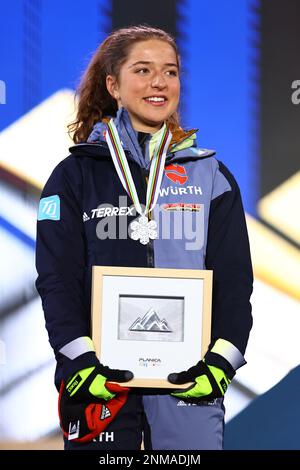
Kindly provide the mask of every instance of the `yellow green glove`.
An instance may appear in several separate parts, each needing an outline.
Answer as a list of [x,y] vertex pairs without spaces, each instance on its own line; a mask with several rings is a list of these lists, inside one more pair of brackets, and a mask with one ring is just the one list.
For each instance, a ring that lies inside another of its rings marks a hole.
[[107,379],[106,377],[98,373],[95,366],[78,371],[67,383],[66,386],[66,391],[69,397],[80,397],[82,401],[85,395],[90,402],[91,396],[108,400],[112,399],[115,395],[108,390],[105,386]]
[[111,381],[120,383],[127,382],[133,378],[133,372],[126,370],[112,369],[100,363],[94,353],[89,352],[77,357],[73,360],[65,359],[64,364],[65,368],[63,377],[66,391],[66,395],[74,401],[84,403],[93,403],[95,398],[103,399],[107,401],[113,398],[115,394],[110,392],[106,386],[106,381]]
[[177,373],[171,373],[168,377],[169,382],[176,384],[182,384],[190,382],[194,382],[191,386],[185,389],[175,390],[171,395],[180,398],[204,400],[207,401],[217,398],[223,397],[230,383],[230,381],[223,370],[217,367],[211,365],[207,365],[204,361],[199,361],[199,363],[187,370]]

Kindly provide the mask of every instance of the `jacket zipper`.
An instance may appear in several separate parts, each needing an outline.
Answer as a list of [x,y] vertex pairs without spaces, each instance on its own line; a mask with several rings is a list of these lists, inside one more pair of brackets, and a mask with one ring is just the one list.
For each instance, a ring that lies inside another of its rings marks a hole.
[[[154,243],[152,239],[150,239],[148,244],[146,245],[147,251],[147,266],[150,267],[155,267],[154,258]],[[149,175],[149,171],[144,168],[140,167],[141,169],[142,179],[145,192],[145,197],[146,199],[147,189],[147,184],[146,177],[150,176]]]

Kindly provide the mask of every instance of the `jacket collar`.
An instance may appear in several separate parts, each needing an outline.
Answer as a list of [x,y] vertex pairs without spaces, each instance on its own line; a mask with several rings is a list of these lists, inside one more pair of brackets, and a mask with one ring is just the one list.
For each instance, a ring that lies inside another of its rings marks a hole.
[[[120,108],[117,113],[116,118],[114,118],[114,122],[121,137],[125,137],[126,142],[122,142],[128,145],[128,138],[134,142],[134,146],[138,145],[137,138],[137,132],[133,129],[129,115],[126,109]],[[185,140],[190,137],[198,131],[198,129],[191,129],[187,131],[184,130],[179,126],[170,125],[170,130],[172,133],[172,139],[170,143],[170,149],[173,148]],[[94,143],[105,142],[105,135],[106,125],[110,119],[109,117],[104,117],[101,122],[95,124],[93,130],[88,139],[87,143]],[[129,151],[125,144],[124,148]]]
[[[171,126],[170,129],[172,133],[172,137],[167,156],[167,161],[176,160],[177,155],[181,160],[188,158],[196,159],[212,155],[216,152],[205,149],[198,149],[196,145],[196,133],[199,129],[191,129],[187,131],[178,126]],[[129,158],[137,162],[140,166],[145,167],[145,161],[138,140],[138,133],[133,129],[128,112],[125,108],[120,108],[118,111],[114,121],[121,139],[125,152],[129,152]],[[101,122],[95,124],[93,129],[86,143],[78,144],[70,148],[71,153],[75,153],[79,150],[87,155],[95,156],[101,154],[99,147],[107,151],[107,145],[105,137],[105,133],[107,128],[107,122],[111,119],[108,117],[104,117]]]

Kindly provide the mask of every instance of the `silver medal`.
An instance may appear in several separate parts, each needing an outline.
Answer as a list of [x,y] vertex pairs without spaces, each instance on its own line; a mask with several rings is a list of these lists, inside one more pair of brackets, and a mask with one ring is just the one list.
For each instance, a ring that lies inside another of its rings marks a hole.
[[130,227],[132,231],[130,237],[134,240],[139,240],[141,244],[145,245],[149,243],[150,239],[154,239],[158,238],[157,230],[157,225],[156,221],[152,220],[149,221],[145,215],[141,215],[139,218],[130,223]]

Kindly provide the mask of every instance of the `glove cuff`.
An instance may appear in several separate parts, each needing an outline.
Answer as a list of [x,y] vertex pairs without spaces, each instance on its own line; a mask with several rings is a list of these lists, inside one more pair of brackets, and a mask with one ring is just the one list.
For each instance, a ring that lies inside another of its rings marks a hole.
[[59,351],[61,354],[72,360],[85,353],[90,352],[95,352],[95,350],[93,342],[91,338],[87,336],[83,336],[75,339],[64,345]]
[[79,356],[72,360],[64,356],[63,363],[63,379],[66,384],[70,377],[79,371],[86,368],[92,367],[99,366],[99,361],[96,356],[94,352],[87,352]]
[[209,351],[208,354],[207,352],[204,359],[206,364],[212,366],[217,367],[223,370],[230,381],[232,380],[235,375],[235,371],[229,362],[222,356],[213,352]]
[[244,357],[236,346],[229,341],[221,338],[218,338],[205,356],[206,362],[211,365],[222,368],[227,372],[229,378],[234,375],[236,370],[245,364],[246,364]]

